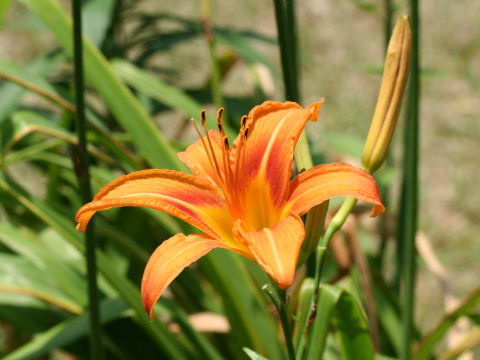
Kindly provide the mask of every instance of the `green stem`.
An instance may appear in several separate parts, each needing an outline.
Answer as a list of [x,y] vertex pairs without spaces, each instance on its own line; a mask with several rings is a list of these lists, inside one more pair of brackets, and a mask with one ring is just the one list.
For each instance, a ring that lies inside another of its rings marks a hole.
[[404,360],[410,358],[412,333],[413,333],[414,303],[416,268],[416,257],[415,238],[417,226],[418,192],[418,127],[420,86],[419,71],[419,25],[418,0],[410,0],[411,14],[412,41],[411,64],[411,75],[410,79],[406,128],[405,135],[404,174],[403,178],[402,209],[404,213],[400,215],[404,222],[399,224],[403,229],[403,238],[398,240],[403,244],[403,259],[404,263],[403,274],[403,288],[404,294],[402,304],[403,309],[402,320],[402,342],[400,358]]
[[[74,164],[83,202],[87,202],[91,200],[92,194],[90,183],[90,179],[87,148],[84,90],[83,58],[81,12],[81,0],[73,0],[72,8],[73,14],[73,34],[74,52],[75,86],[77,109],[76,118],[76,125],[78,136],[78,145],[76,149],[76,158]],[[93,224],[90,224],[85,234],[86,244],[86,255],[90,322],[90,358],[94,360],[98,360],[103,358],[103,354],[101,338],[101,328],[97,282],[97,268],[95,252],[96,244]]]
[[[295,8],[294,0],[285,0],[286,31],[286,33],[288,44],[287,54],[289,57],[290,70],[290,74],[291,80],[289,84],[290,89],[289,91],[290,95],[295,102],[300,100],[299,84],[298,69],[298,62],[297,55],[298,51],[296,33]],[[289,98],[287,92],[287,99]]]
[[282,71],[284,82],[286,99],[292,101],[300,102],[300,96],[298,84],[297,67],[297,61],[296,57],[297,53],[294,18],[295,18],[294,9],[294,0],[274,0],[275,13],[281,59]]
[[320,240],[317,248],[315,268],[315,289],[318,289],[320,283],[322,271],[323,269],[324,257],[330,241],[334,234],[342,227],[346,220],[349,215],[357,203],[357,199],[352,197],[347,197],[340,208],[334,216],[330,222],[328,227],[323,236]]
[[296,359],[294,346],[292,332],[288,318],[287,307],[287,298],[286,291],[278,288],[271,282],[270,284],[266,284],[263,289],[271,300],[278,312],[280,319],[285,338],[285,341],[289,360],[294,360]]
[[[221,72],[218,60],[216,54],[215,46],[215,42],[211,20],[211,5],[210,0],[202,0],[202,7],[201,22],[203,29],[204,35],[208,45],[208,49],[211,62],[211,92],[214,104],[218,108],[224,107],[224,99],[222,95],[221,88]],[[224,110],[224,117],[227,118],[226,112]]]

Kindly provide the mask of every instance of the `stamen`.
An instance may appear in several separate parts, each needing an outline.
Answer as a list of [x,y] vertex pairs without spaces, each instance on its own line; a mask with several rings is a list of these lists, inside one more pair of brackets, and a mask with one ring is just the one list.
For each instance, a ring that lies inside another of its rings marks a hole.
[[208,132],[206,125],[205,110],[201,110],[201,119],[202,125],[206,133],[205,137],[206,136],[210,150],[209,152],[199,128],[195,120],[192,118],[196,131],[199,136],[201,140],[209,161],[210,165],[215,171],[219,181],[221,184],[225,185],[225,182],[221,175],[219,167],[213,148]]
[[224,136],[223,141],[224,141],[224,145],[226,149],[227,150],[231,149],[230,148],[228,136]]
[[225,133],[222,120],[222,114],[224,110],[224,108],[219,108],[217,112],[216,121],[217,119],[217,126],[222,136],[225,136]]
[[[243,134],[242,145],[242,150],[240,153],[241,158],[240,159],[240,175],[239,173],[240,181],[240,186],[242,189],[246,187],[245,180],[246,176],[245,171],[245,154],[247,151],[247,142],[249,127],[247,126],[244,131]],[[242,204],[242,208],[247,206],[245,205],[247,204]],[[246,201],[245,198],[244,201]]]
[[224,165],[224,171],[226,182],[227,187],[231,188],[233,176],[230,165],[229,160],[230,156],[229,151],[229,144],[228,137],[224,135],[223,140],[222,153]]
[[241,130],[245,129],[246,124],[248,116],[247,118],[247,115],[243,115],[245,116],[242,116],[241,121]]
[[229,139],[227,135],[226,134],[223,138],[225,159],[224,158],[225,166],[225,172],[228,183],[230,187],[233,187],[234,183],[234,177],[230,162],[230,146]]
[[230,163],[230,152],[229,154],[230,146],[228,138],[225,132],[222,120],[222,115],[225,108],[219,108],[216,115],[217,125],[219,131],[222,136],[223,140],[223,145],[222,149],[224,164],[224,171],[226,183],[227,187],[231,187],[233,180],[233,174]]
[[240,165],[238,169],[239,171],[238,175],[240,188],[244,188],[245,186],[245,161],[246,145],[249,129],[249,127],[245,127],[242,136],[240,151],[239,157]]

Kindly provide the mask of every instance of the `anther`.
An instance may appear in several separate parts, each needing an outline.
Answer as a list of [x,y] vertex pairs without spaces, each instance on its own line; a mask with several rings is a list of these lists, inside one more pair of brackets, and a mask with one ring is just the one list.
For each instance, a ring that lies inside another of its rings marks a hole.
[[246,127],[244,131],[244,135],[243,133],[244,137],[244,140],[246,140],[248,135],[249,129],[249,127]]
[[219,108],[217,112],[217,116],[216,118],[217,122],[217,126],[219,130],[219,132],[223,135],[221,136],[225,136],[225,134],[222,119],[222,114],[224,110],[224,108]]
[[246,125],[247,119],[247,115],[243,115],[245,116],[242,116],[241,121],[241,129],[244,129]]
[[228,136],[224,136],[224,138],[223,139],[226,150],[228,151],[230,147]]
[[206,110],[204,109],[202,110],[201,111],[201,123],[204,128],[206,125]]

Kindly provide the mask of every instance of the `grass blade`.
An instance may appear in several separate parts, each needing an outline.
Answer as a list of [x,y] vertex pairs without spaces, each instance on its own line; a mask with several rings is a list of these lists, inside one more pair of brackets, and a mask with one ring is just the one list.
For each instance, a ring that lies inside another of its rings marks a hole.
[[411,343],[413,335],[415,285],[416,269],[416,257],[415,238],[417,227],[418,193],[418,132],[420,87],[419,46],[419,23],[418,0],[410,0],[412,40],[411,59],[411,71],[408,95],[407,120],[405,132],[403,175],[400,221],[397,227],[402,230],[402,238],[397,239],[403,247],[403,285],[402,318],[402,346],[400,356],[402,360],[410,359]]
[[303,358],[306,360],[314,360],[322,358],[325,349],[326,341],[332,317],[336,306],[342,294],[342,290],[336,286],[324,285],[320,287],[317,298],[316,308],[318,311],[315,316],[313,323],[309,332],[307,346],[305,354]]

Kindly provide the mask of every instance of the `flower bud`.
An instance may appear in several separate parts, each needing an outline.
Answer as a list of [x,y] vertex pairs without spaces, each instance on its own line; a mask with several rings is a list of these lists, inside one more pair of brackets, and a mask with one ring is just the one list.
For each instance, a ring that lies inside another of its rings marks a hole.
[[362,162],[364,167],[368,172],[372,173],[378,169],[383,162],[387,154],[395,128],[409,72],[410,55],[411,47],[411,32],[408,17],[405,15],[399,19],[394,29],[390,39],[387,51],[382,82],[374,114],[362,156]]

